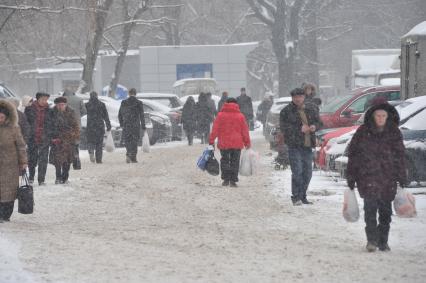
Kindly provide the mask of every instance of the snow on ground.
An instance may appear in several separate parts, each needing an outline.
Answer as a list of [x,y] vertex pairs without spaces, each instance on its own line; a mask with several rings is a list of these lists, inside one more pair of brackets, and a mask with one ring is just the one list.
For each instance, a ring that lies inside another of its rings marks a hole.
[[[426,195],[416,195],[418,206],[418,217],[411,219],[393,218],[390,239],[391,252],[369,254],[364,251],[365,241],[363,221],[347,224],[340,213],[345,182],[322,172],[315,172],[309,197],[316,202],[313,206],[292,207],[290,199],[290,171],[273,171],[272,157],[260,133],[254,133],[254,148],[260,152],[261,162],[258,175],[254,177],[241,177],[238,188],[222,187],[220,179],[199,171],[194,163],[206,145],[185,146],[184,142],[155,146],[150,154],[139,154],[140,164],[124,164],[124,150],[105,155],[103,165],[91,164],[84,153],[82,171],[71,171],[71,184],[66,186],[54,185],[53,166],[48,169],[48,186],[35,188],[35,214],[21,215],[15,211],[10,223],[0,223],[0,282],[379,282],[423,282],[426,275],[426,220]],[[425,193],[425,188],[415,191]]]

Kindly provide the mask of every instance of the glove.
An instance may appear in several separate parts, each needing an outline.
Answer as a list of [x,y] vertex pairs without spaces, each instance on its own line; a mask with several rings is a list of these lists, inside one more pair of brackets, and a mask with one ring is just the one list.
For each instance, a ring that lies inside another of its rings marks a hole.
[[54,138],[56,139],[52,139],[52,144],[57,145],[61,143],[61,140],[58,138]]
[[111,131],[111,127],[109,127],[108,129],[107,127],[107,132],[110,132]]
[[214,144],[209,144],[209,146],[211,146],[214,151],[215,149],[215,144],[213,143]]
[[355,180],[349,179],[347,179],[347,184],[350,189],[350,190],[354,190],[355,184]]
[[404,180],[399,180],[398,182],[401,188],[403,188],[407,186],[408,182]]

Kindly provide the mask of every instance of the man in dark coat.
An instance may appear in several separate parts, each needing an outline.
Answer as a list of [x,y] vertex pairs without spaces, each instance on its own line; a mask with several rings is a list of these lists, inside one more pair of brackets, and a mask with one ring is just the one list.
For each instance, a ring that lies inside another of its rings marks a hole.
[[222,94],[221,98],[218,104],[218,112],[220,112],[223,106],[226,102],[228,98],[229,94],[228,96],[228,92],[224,91]]
[[54,164],[56,171],[56,179],[55,184],[67,184],[69,175],[70,166],[75,158],[75,145],[80,137],[80,128],[75,114],[72,108],[67,106],[67,98],[63,97],[59,97],[54,100],[55,106],[52,110],[49,116],[49,137],[51,144],[52,156],[53,158],[52,163]]
[[[399,121],[399,116],[395,108],[387,103],[382,103],[373,106],[366,112],[363,125],[358,128],[349,145],[348,150],[347,180],[349,188],[353,190],[356,184],[360,195],[364,200],[364,208],[366,225],[365,230],[368,242],[366,247],[369,252],[373,252],[378,248],[382,251],[389,251],[388,238],[391,220],[392,210],[391,204],[395,197],[397,190],[397,182],[403,187],[407,182],[407,176],[405,162],[405,151],[401,132],[398,127]],[[379,215],[379,223],[377,226],[377,211]]]
[[29,106],[25,108],[25,114],[30,127],[28,146],[27,150],[28,154],[29,180],[31,184],[34,182],[35,173],[35,169],[38,165],[38,181],[39,185],[44,185],[48,161],[50,140],[49,140],[47,132],[49,129],[48,117],[50,112],[48,103],[48,99],[50,95],[46,93],[38,92],[36,95],[36,100]]
[[266,122],[267,116],[269,112],[273,105],[273,96],[271,95],[267,95],[259,105],[258,107],[257,114],[257,120],[259,120],[263,125],[264,126]]
[[210,133],[210,127],[214,119],[214,111],[209,104],[209,101],[207,96],[204,92],[199,95],[198,101],[196,104],[197,129],[199,135],[200,133],[201,137],[201,143],[203,144],[207,144]]
[[292,102],[283,109],[280,113],[280,129],[284,136],[284,140],[288,147],[289,160],[292,173],[292,200],[294,205],[313,204],[307,200],[306,194],[312,175],[312,165],[313,155],[312,150],[316,144],[315,132],[319,127],[320,123],[320,119],[317,111],[308,105],[304,104],[305,95],[303,89],[297,88],[291,91]]
[[252,99],[246,94],[246,90],[245,88],[241,88],[240,92],[240,96],[237,97],[237,102],[239,106],[241,112],[245,117],[250,130],[254,130],[254,123],[253,119],[254,117]]
[[183,128],[187,136],[188,141],[188,145],[192,145],[193,144],[193,140],[194,134],[196,130],[196,104],[194,98],[191,96],[189,96],[183,107],[182,114],[182,120]]
[[129,98],[122,101],[120,107],[118,116],[120,125],[123,129],[122,137],[125,144],[126,150],[126,163],[137,163],[137,150],[138,142],[141,136],[141,130],[146,130],[145,124],[144,115],[143,103],[136,98],[136,89],[132,88],[129,92]]
[[107,131],[111,131],[111,125],[106,107],[106,105],[98,99],[98,94],[93,91],[90,94],[90,99],[85,105],[87,112],[87,124],[86,133],[88,145],[88,150],[91,162],[102,163],[102,153],[103,143],[105,132],[105,126],[106,124]]

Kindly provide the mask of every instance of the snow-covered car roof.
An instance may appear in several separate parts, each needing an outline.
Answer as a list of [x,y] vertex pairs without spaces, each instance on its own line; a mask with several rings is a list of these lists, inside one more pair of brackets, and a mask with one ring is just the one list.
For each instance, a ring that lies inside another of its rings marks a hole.
[[158,112],[163,113],[167,113],[171,111],[172,110],[171,108],[164,105],[158,102],[151,100],[146,99],[138,98],[140,100],[146,105]]
[[403,103],[399,104],[396,108],[400,116],[400,117],[402,124],[411,116],[417,112],[424,108],[426,108],[426,96],[419,96],[421,97],[416,97],[405,100]]
[[170,98],[174,97],[178,98],[178,96],[174,94],[168,93],[137,93],[136,97],[139,98],[144,98],[148,97],[151,98]]
[[182,79],[177,81],[173,84],[173,88],[178,86],[182,85],[187,82],[203,82],[201,81],[207,82],[211,82],[216,84],[217,83],[215,79],[211,78],[188,78],[186,79]]

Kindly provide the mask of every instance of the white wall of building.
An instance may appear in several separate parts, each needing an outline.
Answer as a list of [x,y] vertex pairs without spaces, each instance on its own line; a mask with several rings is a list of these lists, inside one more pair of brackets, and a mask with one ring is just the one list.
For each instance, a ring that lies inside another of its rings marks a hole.
[[172,92],[172,85],[177,79],[177,64],[212,64],[213,68],[213,78],[215,78],[221,91],[227,90],[233,96],[238,96],[240,88],[247,86],[247,69],[246,58],[249,52],[256,48],[259,43],[241,43],[243,44],[221,45],[205,45],[183,46],[162,46],[140,47],[140,69],[141,83],[140,90],[143,92]]

